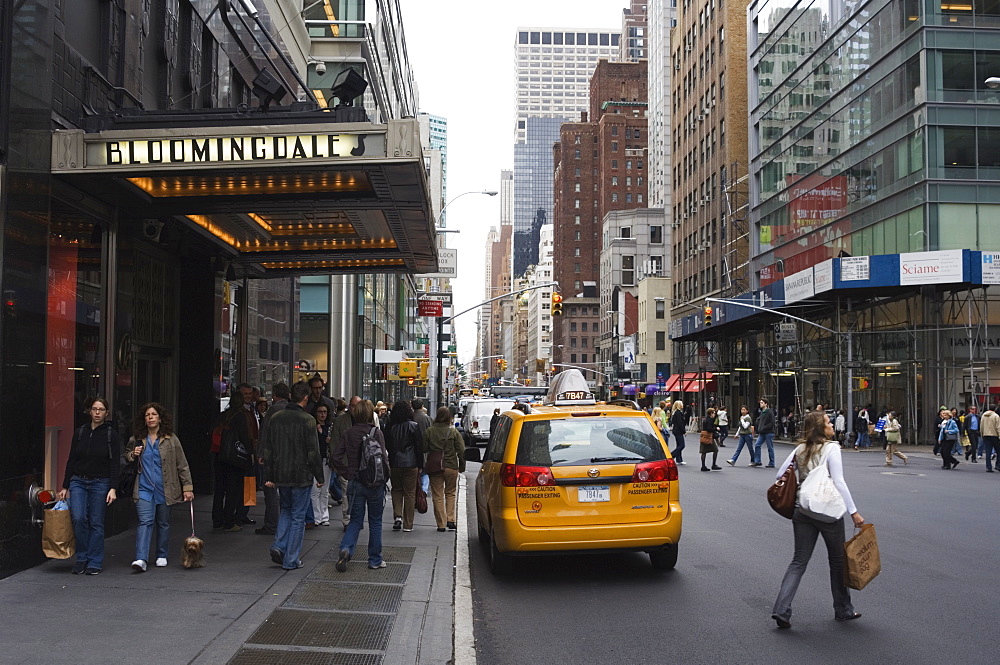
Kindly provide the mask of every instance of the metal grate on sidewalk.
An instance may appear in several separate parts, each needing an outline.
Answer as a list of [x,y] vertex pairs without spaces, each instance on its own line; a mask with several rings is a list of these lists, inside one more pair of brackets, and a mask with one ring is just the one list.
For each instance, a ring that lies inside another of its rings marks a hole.
[[383,660],[382,655],[349,653],[334,653],[303,651],[286,651],[263,649],[243,648],[229,661],[229,665],[381,665]]
[[373,614],[319,612],[288,609],[276,609],[268,619],[248,640],[248,644],[265,644],[352,649],[356,650],[381,651],[386,648],[394,616]]
[[289,598],[284,601],[283,606],[316,610],[395,613],[399,607],[403,589],[402,585],[372,584],[362,584],[351,582],[306,581],[299,584]]

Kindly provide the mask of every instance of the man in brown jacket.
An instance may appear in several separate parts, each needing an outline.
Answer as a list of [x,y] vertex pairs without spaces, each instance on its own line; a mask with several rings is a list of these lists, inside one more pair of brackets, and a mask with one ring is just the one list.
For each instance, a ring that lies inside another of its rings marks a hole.
[[984,445],[984,455],[987,472],[993,472],[992,458],[996,454],[1000,454],[1000,414],[997,414],[997,405],[990,405],[987,411],[981,415],[980,430]]

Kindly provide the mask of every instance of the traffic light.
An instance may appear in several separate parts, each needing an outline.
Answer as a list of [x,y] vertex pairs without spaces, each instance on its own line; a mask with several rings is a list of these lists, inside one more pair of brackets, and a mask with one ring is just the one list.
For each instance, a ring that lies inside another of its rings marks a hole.
[[426,382],[428,379],[428,370],[430,363],[428,362],[423,362],[419,364],[418,376],[420,380]]
[[563,298],[559,293],[554,292],[551,296],[551,303],[550,312],[552,316],[562,316]]
[[415,381],[415,379],[416,378],[410,377],[405,380],[407,380],[407,384],[411,386],[414,385]]
[[505,359],[501,359],[500,362],[500,368],[502,371],[506,371],[508,367],[508,363]]
[[870,385],[870,380],[864,377],[855,377],[857,384],[857,390],[867,390]]
[[712,322],[713,308],[707,305],[703,309],[704,321],[704,325],[706,328],[711,326]]
[[416,360],[402,360],[399,364],[399,376],[403,378],[417,377],[417,364]]

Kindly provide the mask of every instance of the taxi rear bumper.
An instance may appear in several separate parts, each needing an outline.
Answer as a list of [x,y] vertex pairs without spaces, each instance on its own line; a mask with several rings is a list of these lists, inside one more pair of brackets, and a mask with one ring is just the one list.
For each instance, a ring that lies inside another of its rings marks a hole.
[[493,524],[493,536],[499,551],[513,555],[572,553],[603,553],[629,551],[657,551],[677,544],[680,540],[682,515],[679,504],[673,503],[667,518],[658,522],[585,526],[553,527],[525,527],[517,521],[501,520]]

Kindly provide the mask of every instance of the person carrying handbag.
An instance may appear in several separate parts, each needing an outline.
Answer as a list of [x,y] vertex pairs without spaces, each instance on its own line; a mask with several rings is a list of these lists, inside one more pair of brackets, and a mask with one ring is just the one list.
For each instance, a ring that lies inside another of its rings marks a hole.
[[780,629],[791,628],[792,602],[812,554],[818,537],[822,535],[828,551],[831,587],[836,621],[845,621],[861,618],[861,613],[855,612],[845,581],[845,522],[842,514],[835,518],[829,515],[807,514],[802,507],[806,483],[811,473],[830,474],[828,479],[819,478],[815,479],[832,483],[842,502],[839,509],[851,515],[854,525],[860,527],[865,521],[859,513],[844,479],[840,446],[833,440],[834,430],[827,413],[813,410],[806,417],[803,424],[801,442],[778,469],[776,478],[780,478],[794,461],[797,469],[799,482],[799,499],[792,517],[794,540],[794,555],[784,575],[771,615]]
[[390,464],[391,495],[394,519],[393,531],[412,532],[416,499],[417,485],[423,462],[421,434],[410,403],[404,400],[399,400],[393,405],[384,431]]
[[452,424],[450,410],[446,407],[440,407],[432,424],[423,434],[424,470],[428,473],[436,523],[438,532],[457,529],[457,488],[458,474],[465,471],[464,444],[461,436]]
[[908,457],[898,450],[898,446],[901,442],[901,427],[894,411],[889,411],[886,415],[886,423],[884,429],[884,434],[886,442],[886,466],[893,466],[892,457],[895,455],[903,460],[904,465],[908,463]]

